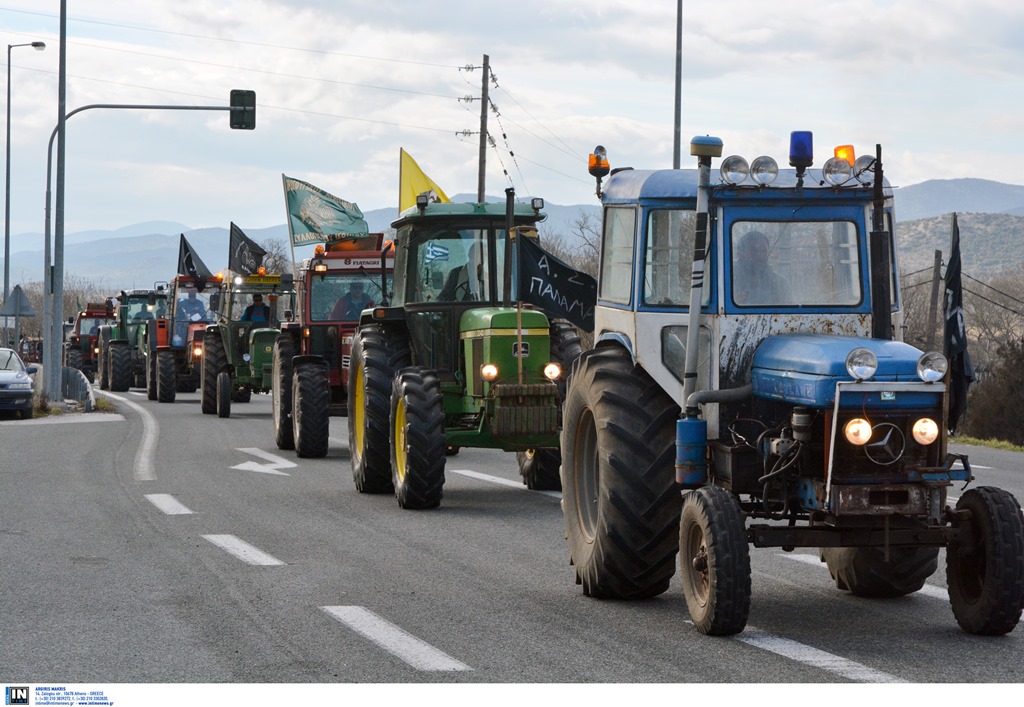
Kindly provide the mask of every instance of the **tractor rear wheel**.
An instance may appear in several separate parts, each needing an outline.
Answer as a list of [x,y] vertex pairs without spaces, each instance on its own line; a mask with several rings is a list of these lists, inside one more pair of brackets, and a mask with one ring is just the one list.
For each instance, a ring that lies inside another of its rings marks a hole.
[[292,421],[294,445],[297,456],[305,458],[316,458],[325,457],[328,451],[330,390],[328,385],[326,365],[314,363],[306,363],[295,367],[293,375],[292,398]]
[[954,542],[947,549],[947,583],[952,610],[959,625],[968,633],[982,635],[1001,635],[1012,631],[1019,621],[1024,609],[1024,522],[1019,502],[1007,490],[991,487],[979,487],[965,492],[957,502],[957,511],[968,510],[970,514],[967,542]]
[[219,418],[228,418],[230,415],[232,396],[232,382],[230,373],[226,371],[222,371],[217,375],[216,382],[216,412]]
[[707,486],[684,495],[679,538],[681,582],[691,619],[699,632],[708,635],[731,635],[742,631],[748,619],[751,599],[751,567],[743,517],[737,498],[723,487]]
[[584,593],[592,597],[632,599],[653,597],[667,590],[675,569],[681,507],[680,492],[675,480],[675,428],[680,409],[644,370],[634,365],[628,352],[617,346],[605,346],[585,352],[574,365],[568,387],[561,440],[564,521],[571,559]]
[[927,580],[937,569],[938,547],[889,547],[887,561],[885,549],[878,547],[834,547],[820,549],[820,557],[826,564],[839,589],[849,591],[856,596],[876,598],[890,598],[902,596],[919,591]]
[[158,373],[157,390],[157,398],[159,402],[166,403],[172,403],[175,401],[177,385],[176,375],[177,373],[177,367],[173,351],[161,351],[156,353]]
[[280,450],[290,450],[295,448],[292,420],[292,360],[295,354],[293,338],[287,334],[279,334],[275,341],[273,352],[272,393],[272,410],[276,444]]
[[217,412],[217,376],[226,366],[227,361],[222,339],[218,331],[210,331],[204,339],[204,352],[201,370],[201,409],[204,414],[213,414]]
[[400,370],[394,380],[391,399],[391,464],[396,497],[400,506],[406,509],[430,509],[440,505],[443,492],[446,443],[444,432],[444,418],[440,382],[433,370],[415,367]]
[[408,339],[403,332],[386,326],[369,325],[360,328],[354,335],[349,368],[348,401],[348,420],[350,455],[355,486],[361,493],[389,493],[394,490],[390,460],[390,413],[392,384],[396,371],[410,364],[411,355]]
[[131,352],[126,342],[113,342],[108,346],[110,372],[109,370],[110,390],[117,392],[129,391],[133,374],[131,359]]
[[109,355],[106,350],[106,346],[100,338],[100,352],[97,356],[97,376],[99,384],[101,390],[110,390],[110,385],[109,366],[108,361]]

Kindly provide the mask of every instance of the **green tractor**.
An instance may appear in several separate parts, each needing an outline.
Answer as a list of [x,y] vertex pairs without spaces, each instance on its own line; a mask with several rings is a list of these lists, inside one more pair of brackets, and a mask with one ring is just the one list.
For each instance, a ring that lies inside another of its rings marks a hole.
[[150,289],[123,290],[118,298],[117,317],[115,324],[101,326],[98,330],[98,367],[101,389],[124,392],[133,387],[146,388],[150,399],[156,399],[156,365],[155,346],[149,333],[150,325],[155,319],[165,317],[167,293],[161,286]]
[[348,416],[352,470],[356,487],[361,493],[395,493],[400,507],[414,509],[436,508],[441,502],[446,458],[463,447],[495,448],[517,453],[524,482],[532,489],[560,489],[558,440],[564,384],[562,372],[581,352],[580,338],[570,323],[551,320],[542,310],[520,303],[515,307],[515,237],[535,236],[544,201],[535,198],[530,206],[512,204],[511,189],[508,204],[430,203],[424,194],[396,220],[394,290],[390,306],[379,306],[363,314],[353,340],[349,363]]
[[216,312],[216,323],[207,326],[204,337],[200,379],[201,409],[204,414],[216,414],[220,417],[230,417],[231,402],[248,403],[252,393],[271,392],[273,385],[273,349],[282,318],[289,319],[294,310],[295,294],[292,274],[263,274],[245,275],[227,272],[218,291],[211,298],[211,306]]

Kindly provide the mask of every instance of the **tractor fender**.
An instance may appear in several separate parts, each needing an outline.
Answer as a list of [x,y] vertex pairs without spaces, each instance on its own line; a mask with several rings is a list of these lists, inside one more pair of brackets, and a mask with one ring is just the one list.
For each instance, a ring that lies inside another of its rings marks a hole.
[[606,346],[618,346],[626,350],[629,354],[633,364],[637,363],[633,345],[628,336],[620,332],[611,331],[605,332],[600,335],[595,343],[595,348]]

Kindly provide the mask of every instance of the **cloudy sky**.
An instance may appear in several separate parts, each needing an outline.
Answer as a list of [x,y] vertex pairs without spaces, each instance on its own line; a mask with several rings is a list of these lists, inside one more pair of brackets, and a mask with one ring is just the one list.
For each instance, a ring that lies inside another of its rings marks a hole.
[[[190,227],[239,225],[249,230],[285,223],[281,173],[308,181],[367,210],[397,206],[399,149],[406,149],[449,195],[477,192],[482,64],[485,53],[492,64],[486,192],[501,197],[506,187],[559,204],[595,203],[585,158],[596,143],[606,145],[613,166],[672,167],[673,151],[676,1],[625,2],[621,0],[417,0],[69,0],[67,31],[67,111],[90,104],[226,105],[231,88],[255,89],[258,103],[256,131],[229,130],[227,112],[88,110],[67,121],[66,233],[158,220],[177,221]],[[1024,185],[1020,164],[1024,155],[1024,5],[1006,0],[683,0],[682,166],[692,166],[687,143],[694,134],[718,135],[728,154],[771,154],[784,164],[790,130],[813,130],[819,167],[836,144],[853,143],[861,154],[881,143],[887,176],[896,185],[970,176]],[[59,0],[0,0],[0,29],[8,45],[44,40],[45,52],[17,46],[11,53],[11,235],[43,232],[47,144],[58,117]]]

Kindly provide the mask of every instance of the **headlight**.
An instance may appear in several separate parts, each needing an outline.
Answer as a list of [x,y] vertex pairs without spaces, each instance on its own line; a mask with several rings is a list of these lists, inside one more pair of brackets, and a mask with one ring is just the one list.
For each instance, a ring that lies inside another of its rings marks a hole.
[[931,444],[938,438],[939,430],[937,423],[933,420],[929,418],[922,418],[915,421],[912,431],[914,439],[920,444],[926,446]]
[[720,167],[720,173],[723,181],[729,184],[739,184],[746,180],[749,170],[749,166],[746,160],[742,156],[734,155],[724,159]]
[[548,379],[553,381],[559,378],[561,374],[561,367],[557,363],[551,362],[544,367],[543,372]]
[[767,186],[774,182],[778,174],[778,164],[776,160],[768,156],[761,156],[754,159],[750,167],[750,175],[754,182],[760,185]]
[[846,368],[851,377],[857,380],[865,380],[874,376],[877,370],[878,365],[877,358],[873,352],[865,348],[857,348],[850,352],[846,359]]
[[203,352],[203,349],[201,345],[196,345],[193,349],[193,356],[197,358],[202,356]]
[[848,161],[840,158],[832,157],[826,161],[822,169],[823,178],[830,184],[834,186],[839,186],[848,181],[852,175],[852,167]]
[[483,364],[480,368],[480,374],[482,379],[486,381],[492,381],[496,379],[498,375],[498,368],[496,365],[488,363],[489,364]]
[[855,161],[853,168],[853,173],[857,180],[863,184],[870,184],[873,180],[875,157],[870,155],[863,155]]
[[243,361],[247,363],[251,360],[251,356],[249,353],[245,353],[242,357]]
[[948,367],[948,363],[944,355],[938,352],[929,352],[922,355],[917,362],[917,374],[922,381],[930,383],[940,381],[944,376]]
[[860,418],[855,418],[846,423],[844,430],[845,437],[852,445],[861,446],[865,444],[870,440],[872,432],[871,424],[866,419]]

